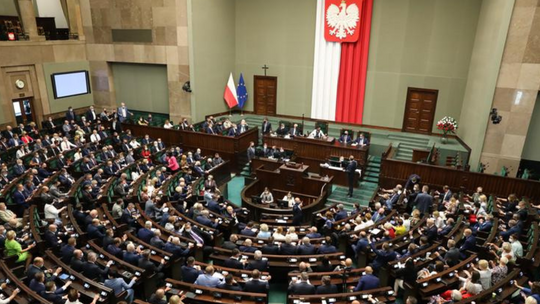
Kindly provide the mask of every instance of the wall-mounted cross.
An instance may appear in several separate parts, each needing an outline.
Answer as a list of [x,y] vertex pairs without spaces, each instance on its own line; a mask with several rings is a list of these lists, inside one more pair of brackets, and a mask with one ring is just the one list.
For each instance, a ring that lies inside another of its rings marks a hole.
[[270,68],[265,64],[262,68],[264,71],[264,76],[267,76],[267,70]]

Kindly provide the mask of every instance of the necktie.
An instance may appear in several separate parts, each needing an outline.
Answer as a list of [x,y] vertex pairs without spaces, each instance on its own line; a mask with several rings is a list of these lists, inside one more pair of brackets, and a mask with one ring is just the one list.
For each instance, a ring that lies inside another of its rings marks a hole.
[[199,244],[204,245],[204,241],[194,232],[193,231],[192,229],[190,232],[191,237]]

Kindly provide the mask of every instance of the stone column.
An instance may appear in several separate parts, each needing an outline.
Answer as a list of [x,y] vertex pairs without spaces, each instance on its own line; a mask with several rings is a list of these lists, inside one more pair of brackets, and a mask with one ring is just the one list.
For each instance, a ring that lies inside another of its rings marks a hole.
[[68,16],[69,16],[68,21],[69,26],[71,34],[77,35],[79,40],[85,40],[85,38],[82,24],[80,0],[67,0]]
[[17,0],[19,5],[20,17],[22,21],[24,29],[25,34],[29,37],[29,40],[34,41],[44,41],[46,37],[38,35],[36,21],[36,17],[32,0]]
[[515,177],[519,166],[538,92],[540,88],[540,40],[540,3],[535,0],[516,0],[505,47],[492,107],[498,109],[498,114],[502,116],[502,121],[498,124],[493,124],[490,119],[487,129],[480,161],[487,166],[486,173],[499,173],[504,165],[509,169],[509,176]]

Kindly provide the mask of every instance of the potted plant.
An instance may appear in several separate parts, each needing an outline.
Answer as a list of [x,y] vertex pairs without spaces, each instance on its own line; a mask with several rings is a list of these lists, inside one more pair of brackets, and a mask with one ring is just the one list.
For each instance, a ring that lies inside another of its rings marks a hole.
[[458,127],[457,121],[454,118],[450,117],[445,117],[438,121],[437,126],[438,129],[443,131],[443,138],[442,136],[441,141],[445,145],[448,141],[448,136],[447,138],[448,133],[455,133],[455,129],[456,131]]

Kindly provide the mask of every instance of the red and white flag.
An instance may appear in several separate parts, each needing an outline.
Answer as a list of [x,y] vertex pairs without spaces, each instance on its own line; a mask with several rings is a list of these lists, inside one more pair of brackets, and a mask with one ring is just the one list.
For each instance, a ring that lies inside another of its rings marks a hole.
[[224,98],[229,108],[233,108],[234,106],[238,105],[238,100],[236,88],[233,77],[232,73],[230,73],[230,76],[227,83],[226,88],[225,86]]

